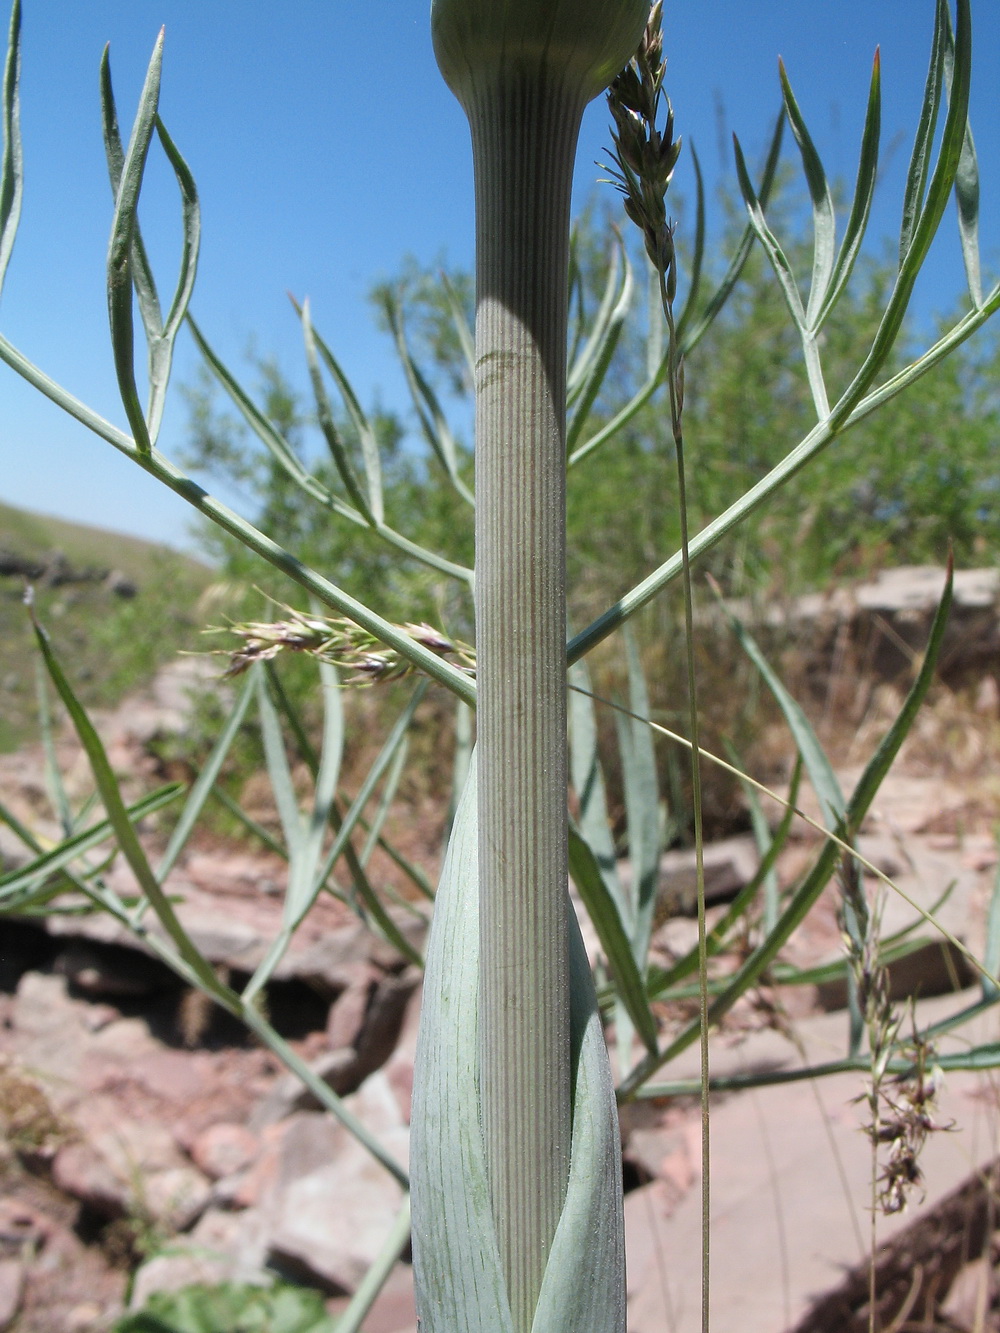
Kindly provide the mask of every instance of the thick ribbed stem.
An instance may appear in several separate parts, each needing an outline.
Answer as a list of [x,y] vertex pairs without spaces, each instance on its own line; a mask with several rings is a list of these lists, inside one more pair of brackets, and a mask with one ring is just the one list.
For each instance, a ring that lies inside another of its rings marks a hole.
[[572,165],[583,101],[537,77],[507,80],[468,107],[474,147],[477,226],[476,610],[481,978],[479,1023],[482,1123],[499,1244],[517,1333],[527,1333],[564,1196],[569,1157],[571,1088],[567,924],[565,561],[565,402],[568,245]]

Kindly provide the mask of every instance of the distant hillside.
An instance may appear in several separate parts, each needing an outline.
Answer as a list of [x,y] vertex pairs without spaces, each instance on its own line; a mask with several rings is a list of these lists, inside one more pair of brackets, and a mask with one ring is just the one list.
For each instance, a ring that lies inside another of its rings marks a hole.
[[106,705],[149,678],[159,665],[183,649],[201,648],[197,600],[213,578],[212,570],[190,557],[137,538],[25,511],[0,503],[0,752],[36,737],[36,656],[30,624],[22,603],[26,583],[34,586],[39,618],[49,631],[65,670],[87,705]]

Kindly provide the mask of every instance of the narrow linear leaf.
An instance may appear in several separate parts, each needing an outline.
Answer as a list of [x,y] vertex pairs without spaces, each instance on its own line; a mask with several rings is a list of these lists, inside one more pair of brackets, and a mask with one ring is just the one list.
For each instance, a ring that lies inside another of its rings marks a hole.
[[727,607],[716,589],[718,602],[736,637],[741,648],[758,669],[784,715],[819,801],[825,826],[834,832],[844,818],[846,805],[842,790],[827,756],[802,708],[790,694],[747,629]]
[[178,280],[164,327],[165,334],[171,346],[185,318],[194,286],[200,249],[201,229],[200,205],[195,181],[189,166],[172,139],[161,119],[157,115],[156,124],[157,136],[175,175],[182,201],[182,252]]
[[[150,343],[161,336],[163,331],[163,319],[156,284],[137,218],[134,223],[130,254],[131,275],[147,339]],[[112,196],[117,200],[125,167],[125,152],[121,139],[111,75],[109,46],[105,46],[100,65],[100,94],[104,143]]]
[[[350,382],[328,345],[310,323],[311,334],[314,344],[338,388],[359,441],[364,465],[371,511],[380,525],[384,521],[382,479],[379,445],[370,421],[362,408]],[[293,307],[301,319],[304,306],[292,298]]]
[[237,408],[250,428],[287,474],[301,489],[327,507],[357,523],[368,526],[360,513],[332,494],[305,467],[287,441],[260,410],[211,348],[192,315],[188,311],[187,322],[200,352],[210,368]]
[[331,1327],[330,1333],[359,1333],[374,1303],[408,1244],[410,1239],[410,1199],[407,1195],[391,1229],[378,1256],[368,1269],[343,1312]]
[[255,837],[268,849],[284,860],[288,861],[288,849],[281,841],[273,836],[266,828],[244,811],[234,799],[221,787],[215,786],[212,791],[213,796],[251,835]]
[[807,328],[806,318],[796,280],[790,264],[776,237],[767,224],[760,201],[754,190],[738,138],[734,133],[733,138],[737,177],[754,233],[764,249],[781,288],[793,321],[800,332]]
[[[358,895],[366,911],[365,924],[396,950],[401,956],[420,969],[424,968],[424,959],[417,948],[413,945],[387,910],[360,864],[356,859],[351,860],[353,882]],[[417,913],[421,921],[426,919]]]
[[946,36],[951,21],[946,0],[936,0],[935,21],[930,60],[919,119],[906,180],[899,244],[899,265],[902,266],[909,251],[918,217],[922,206],[937,119],[943,88],[944,64]]
[[389,289],[382,289],[379,294],[380,304],[395,340],[397,351],[424,436],[456,491],[467,503],[474,507],[474,497],[459,475],[457,444],[436,395],[414,360],[410,351],[398,299]]
[[[773,927],[777,919],[780,904],[778,879],[775,869],[777,857],[784,846],[791,831],[803,768],[802,755],[797,753],[789,787],[788,800],[777,829],[772,833],[757,788],[741,774],[740,783],[750,809],[752,828],[760,855],[760,866],[753,878],[763,887],[763,905],[762,920],[765,934]],[[732,751],[729,756],[735,762],[738,756]]]
[[[823,965],[801,969],[778,962],[770,970],[769,974],[776,983],[782,985],[821,985],[836,981],[846,984],[852,966],[845,957]],[[928,936],[922,935],[912,939],[906,939],[892,945],[885,941],[880,945],[877,956],[879,967],[887,967],[928,946],[932,942]],[[918,919],[909,929],[915,929],[923,923]]]
[[624,892],[618,872],[616,849],[611,831],[604,780],[599,758],[597,725],[593,699],[590,690],[590,677],[585,662],[581,661],[570,667],[569,682],[570,779],[578,804],[578,826],[582,837],[594,859],[607,891],[615,905],[624,927],[630,932],[634,914]]
[[351,1134],[396,1180],[404,1191],[409,1190],[409,1178],[405,1169],[385,1148],[368,1127],[345,1105],[343,1101],[298,1052],[293,1049],[271,1026],[254,1005],[240,1004],[237,1000],[238,1007],[236,1011],[246,1024],[289,1070],[297,1076],[322,1106],[337,1118]]
[[592,349],[585,348],[580,357],[586,372],[581,379],[573,414],[567,429],[567,450],[571,451],[584,428],[603,385],[622,334],[634,291],[634,280],[631,267],[623,249],[623,277],[620,285],[610,289],[610,295],[616,298],[605,316],[603,302],[593,333]]
[[382,832],[392,804],[395,800],[408,757],[408,741],[405,735],[392,760],[374,815],[365,827],[366,836],[364,845],[358,860],[363,869],[367,869],[368,862],[381,841]]
[[834,409],[832,419],[837,428],[847,419],[886,361],[900,332],[915,282],[937,231],[952,191],[966,135],[971,74],[971,15],[968,0],[957,0],[957,20],[954,53],[954,79],[937,160],[923,204],[916,219],[905,255],[902,260],[896,282],[867,357]]
[[136,387],[134,361],[132,250],[140,191],[149,148],[156,120],[163,51],[163,32],[162,28],[155,45],[140,98],[139,106],[122,167],[107,258],[107,283],[109,316],[113,356],[122,403],[139,452],[148,455],[152,449],[150,434]]
[[[974,308],[981,306],[983,300],[978,229],[980,194],[978,162],[971,127],[968,123],[955,176],[955,193],[960,237],[969,292]],[[950,99],[954,74],[954,40],[949,13],[946,9],[945,62],[945,84]]]
[[182,202],[182,242],[181,259],[177,283],[162,335],[149,341],[149,405],[148,414],[150,435],[154,442],[158,436],[170,378],[174,345],[188,308],[194,287],[200,246],[201,226],[200,206],[193,174],[157,115],[156,122],[157,135],[174,172]]
[[142,891],[148,898],[161,924],[194,974],[198,976],[200,985],[213,997],[225,996],[227,1003],[237,1002],[233,993],[219,981],[212,968],[192,943],[152,870],[136,834],[103,746],[86,712],[78,701],[53,652],[46,632],[33,617],[36,639],[50,677],[66,708],[88,760],[118,844]]
[[317,410],[317,418],[331,456],[352,502],[372,527],[382,520],[381,512],[377,518],[368,498],[363,494],[337,427],[320,368],[311,320],[309,300],[302,301],[300,318],[302,325],[306,357]]
[[647,1049],[654,1053],[657,1047],[657,1025],[649,1006],[645,987],[617,907],[609,892],[594,855],[576,827],[571,824],[569,831],[569,866],[572,877],[595,930],[613,975],[615,992],[625,1006],[632,1023]]
[[622,758],[625,804],[632,882],[631,886],[633,954],[637,961],[645,960],[648,951],[659,884],[659,866],[662,847],[658,775],[652,730],[637,719],[647,717],[650,711],[648,691],[634,635],[627,629],[624,634],[628,677],[630,718],[615,712]]
[[34,852],[41,853],[43,849],[42,844],[31,830],[19,820],[12,810],[0,801],[0,820],[10,828],[24,845]]
[[56,756],[54,728],[46,685],[46,672],[40,659],[36,659],[36,692],[39,722],[44,758],[44,779],[49,798],[64,836],[70,836],[74,831],[74,820],[71,806]]
[[[724,913],[708,933],[706,940],[707,957],[713,957],[727,947],[732,929],[754,902],[761,887],[773,873],[779,855],[786,843],[793,823],[802,767],[800,756],[794,769],[787,803],[781,821],[760,861],[757,871],[731,902]],[[666,970],[650,966],[647,975],[647,994],[649,999],[662,999],[685,978],[697,972],[699,965],[699,950],[697,944]],[[745,783],[745,789],[757,795],[756,790],[751,784]],[[697,994],[697,987],[691,987],[692,996]]]
[[[578,234],[574,226],[570,236],[568,275],[569,351],[566,364],[573,365],[586,338],[586,293],[578,257]],[[476,376],[473,372],[473,385]]]
[[978,227],[980,194],[978,163],[971,128],[967,128],[955,180],[955,190],[962,250],[969,292],[974,307],[979,308],[983,303]]
[[622,287],[627,285],[630,268],[622,237],[617,227],[612,227],[612,239],[609,262],[602,295],[594,318],[581,346],[569,364],[567,380],[567,404],[571,406],[576,403],[591,376],[616,308],[620,303]]
[[[280,713],[290,728],[295,746],[315,782],[319,769],[319,762],[300,715],[285,691],[273,662],[265,663],[269,690]],[[411,862],[379,834],[375,837],[377,844],[404,873],[424,897],[433,899],[433,889],[422,870]],[[265,830],[231,802],[218,789],[215,794],[220,797],[248,829],[287,860],[287,852],[281,845],[275,842]],[[364,877],[362,858],[355,859],[349,840],[344,849],[349,869],[356,882]],[[330,819],[335,832],[341,827],[342,816],[336,799],[330,810]],[[363,818],[359,818],[358,824],[367,832],[370,827]]]
[[299,710],[291,700],[273,661],[268,661],[264,664],[267,677],[268,689],[274,703],[291,732],[291,737],[301,759],[306,765],[314,782],[317,777],[319,769],[319,759],[308,733],[307,727]]
[[609,422],[598,430],[572,453],[568,459],[568,466],[575,466],[591,455],[601,446],[617,436],[620,432],[663,385],[663,375],[667,366],[668,354],[664,351],[658,366],[650,373],[644,383],[633,396],[612,418]]
[[440,274],[440,281],[462,353],[470,388],[475,385],[475,349],[474,334],[459,296],[453,283],[446,272],[442,270]]
[[[686,305],[677,327],[679,356],[684,357],[697,345],[727,301],[745,265],[755,238],[753,225],[748,223],[726,272],[702,313],[689,330],[686,325],[693,319],[693,306],[690,316]],[[785,115],[783,110],[778,114],[772,134],[757,196],[762,209],[766,208],[776,176],[784,133]]]
[[814,331],[818,326],[819,315],[827,295],[834,267],[835,251],[835,218],[832,197],[822,163],[793,93],[783,61],[779,57],[779,74],[785,106],[792,132],[799,149],[813,210],[814,247],[812,276],[805,316],[806,327]]
[[[0,807],[0,818],[17,832],[31,849],[39,853],[31,862],[0,876],[0,900],[13,895],[40,877],[49,877],[61,871],[81,855],[104,842],[115,834],[115,827],[107,817],[96,824],[61,841],[48,851],[42,851],[41,846],[29,831],[23,828],[4,807]],[[168,785],[125,807],[126,817],[134,824],[178,799],[183,792],[182,784]],[[66,888],[74,888],[73,884],[67,881]]]
[[[853,394],[846,419],[838,410],[835,420],[821,421],[773,468],[718,517],[705,525],[689,542],[692,561],[706,554],[760,507],[847,428],[860,422],[929,372],[987,322],[1000,308],[1000,281],[985,297],[981,308],[967,312],[925,352],[878,387],[855,401]],[[682,574],[682,557],[677,551],[570,640],[567,646],[568,663],[576,662],[617,630]],[[5,356],[4,342],[0,336],[0,360]],[[41,381],[42,392],[49,392]]]
[[254,678],[249,673],[205,762],[189,792],[179,819],[172,833],[156,871],[157,880],[163,882],[172,869],[188,840],[217,781],[223,764],[243,722],[255,688]]
[[319,887],[316,877],[324,837],[330,824],[341,768],[344,738],[343,704],[336,669],[332,664],[320,662],[319,666],[323,719],[320,762],[315,781],[313,803],[305,829],[301,855],[293,857],[285,906],[286,920],[300,921],[315,899]]
[[302,813],[299,807],[278,714],[267,687],[265,673],[255,664],[249,670],[255,673],[256,697],[260,730],[268,775],[291,864],[301,854],[305,837]]
[[[986,971],[996,976],[1000,967],[1000,864],[994,876],[994,883],[986,922],[986,940],[983,960]],[[984,1001],[1000,998],[1000,992],[984,977],[982,984]]]
[[390,766],[396,752],[403,743],[416,711],[426,692],[428,682],[420,680],[405,709],[396,721],[343,819],[337,835],[324,860],[317,882],[321,885],[331,873],[336,862],[345,849],[349,839],[385,773]]
[[21,7],[20,0],[14,0],[11,13],[2,87],[3,154],[0,164],[0,293],[14,245],[23,199],[23,149],[20,130],[20,110],[19,91],[20,71]]
[[834,307],[852,272],[867,227],[878,174],[878,163],[881,122],[881,80],[880,51],[876,49],[872,72],[856,182],[852,207],[839,253],[828,286],[827,294],[816,320],[816,328],[820,327]]

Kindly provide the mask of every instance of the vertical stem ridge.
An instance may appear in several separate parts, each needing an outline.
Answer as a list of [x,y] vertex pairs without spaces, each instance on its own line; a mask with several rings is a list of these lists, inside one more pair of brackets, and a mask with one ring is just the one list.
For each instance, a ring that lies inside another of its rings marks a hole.
[[582,109],[580,97],[538,77],[508,78],[468,107],[473,139],[477,215],[476,610],[478,701],[480,884],[480,1085],[484,1136],[498,1239],[517,1333],[528,1333],[552,1238],[563,1205],[569,1161],[571,1088],[567,919],[565,565],[565,392],[569,214],[573,160]]

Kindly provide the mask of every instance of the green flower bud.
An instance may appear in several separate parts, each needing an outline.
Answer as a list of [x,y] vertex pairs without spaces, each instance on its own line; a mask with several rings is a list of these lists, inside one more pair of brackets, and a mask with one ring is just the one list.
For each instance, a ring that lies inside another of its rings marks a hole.
[[552,77],[579,97],[581,106],[602,92],[635,53],[649,13],[649,0],[504,0],[432,0],[432,31],[436,57],[444,78],[464,107],[497,82],[512,76]]

